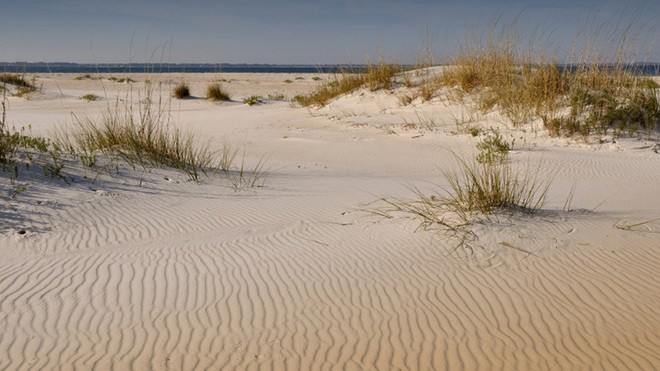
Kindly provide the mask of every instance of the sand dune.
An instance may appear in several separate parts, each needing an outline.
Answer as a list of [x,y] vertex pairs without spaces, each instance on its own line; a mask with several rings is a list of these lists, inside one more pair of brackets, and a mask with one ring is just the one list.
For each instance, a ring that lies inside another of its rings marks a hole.
[[[526,147],[512,151],[513,163],[540,165],[555,177],[546,209],[534,216],[517,215],[475,225],[479,248],[452,252],[453,242],[437,230],[416,230],[419,223],[404,216],[385,220],[363,210],[380,196],[411,197],[410,183],[427,190],[444,183],[440,170],[452,164],[451,152],[471,153],[477,139],[452,133],[452,124],[430,104],[401,108],[388,93],[362,92],[340,99],[324,109],[310,111],[274,101],[252,108],[238,102],[217,104],[200,100],[172,101],[171,112],[176,121],[210,138],[218,149],[225,142],[246,146],[250,165],[269,154],[269,175],[265,187],[235,191],[222,177],[212,176],[195,183],[173,170],[122,167],[117,175],[101,174],[94,184],[81,177],[91,171],[76,168],[78,182],[32,181],[28,190],[3,206],[0,254],[0,369],[507,369],[657,369],[660,364],[660,222],[660,159],[648,142],[629,139],[616,144],[590,145],[528,134]],[[32,123],[35,132],[45,133],[68,120],[66,111],[97,113],[108,101],[83,103],[74,98],[81,92],[103,93],[95,82],[54,75],[43,77],[45,95],[54,99],[11,100],[8,117],[16,126]],[[290,96],[314,88],[310,78],[284,84],[295,75],[223,75],[237,102],[242,95],[280,93]],[[406,130],[401,114],[413,120],[423,114],[436,115],[438,130]],[[214,75],[187,75],[198,95]],[[576,184],[573,212],[562,211],[569,189]],[[111,85],[111,94],[123,94],[127,85]]]

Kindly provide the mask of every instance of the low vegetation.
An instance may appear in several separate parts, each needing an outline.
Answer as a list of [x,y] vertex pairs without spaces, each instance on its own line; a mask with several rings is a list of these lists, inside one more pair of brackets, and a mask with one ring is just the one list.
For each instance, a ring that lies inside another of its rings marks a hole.
[[191,96],[190,90],[189,86],[185,83],[181,83],[174,87],[172,94],[173,96],[174,97],[178,99],[183,99],[190,98]]
[[68,183],[74,179],[65,173],[65,164],[75,165],[75,163],[102,171],[121,160],[133,167],[139,166],[145,168],[157,166],[164,166],[181,170],[192,180],[198,181],[202,175],[223,173],[232,188],[239,190],[245,188],[263,186],[268,175],[267,158],[262,157],[254,167],[248,168],[244,148],[241,164],[234,164],[237,152],[227,145],[220,151],[210,150],[210,143],[199,140],[194,133],[181,130],[169,124],[169,115],[160,99],[154,100],[153,91],[149,87],[144,95],[138,97],[137,104],[118,99],[114,106],[109,105],[101,118],[76,118],[73,127],[58,132],[53,140],[30,135],[29,129],[11,130],[6,126],[6,90],[2,94],[0,124],[0,173],[6,174],[11,184],[8,198],[13,198],[26,189],[27,183],[20,181],[19,176],[22,172],[40,169],[44,177],[60,179]]
[[258,104],[263,103],[263,97],[262,97],[258,95],[253,95],[243,99],[243,103],[247,104],[248,106],[252,106]]
[[80,75],[75,78],[75,80],[79,81],[84,80],[97,80],[101,78],[99,77],[95,77],[90,74],[83,74],[85,75]]
[[24,128],[18,131],[9,129],[6,122],[6,92],[3,91],[1,107],[0,124],[0,173],[6,173],[11,184],[10,198],[14,198],[24,187],[15,183],[22,169],[37,168],[42,170],[42,173],[45,177],[66,179],[62,174],[63,164],[61,147],[47,139],[30,135],[28,130]]
[[209,168],[213,166],[214,156],[208,145],[200,142],[194,134],[176,129],[169,125],[163,107],[152,102],[152,95],[148,94],[141,102],[137,110],[130,106],[121,106],[118,101],[114,107],[109,107],[100,119],[80,119],[76,121],[76,129],[59,138],[61,143],[73,153],[81,153],[87,156],[104,153],[118,156],[133,166],[138,165],[143,167],[160,165],[178,169],[186,173],[191,179],[196,180]]
[[207,87],[206,95],[207,99],[214,101],[230,101],[230,96],[222,87],[219,83],[214,83]]
[[113,76],[108,78],[109,81],[120,83],[131,83],[135,82],[134,80],[129,77],[121,78],[115,77]]
[[312,106],[324,106],[328,102],[338,96],[350,93],[360,88],[365,87],[372,91],[384,89],[387,90],[392,89],[393,85],[392,79],[395,75],[404,70],[399,65],[382,62],[375,64],[368,64],[364,72],[355,71],[343,68],[336,74],[333,80],[323,84],[317,89],[309,95],[299,95],[294,97],[294,101],[305,107]]
[[547,56],[544,45],[529,47],[516,38],[512,30],[504,30],[499,33],[491,30],[485,41],[462,45],[460,53],[450,60],[446,69],[437,77],[438,85],[447,89],[448,99],[461,102],[474,102],[475,107],[481,114],[496,110],[514,126],[519,127],[541,120],[552,136],[568,136],[613,135],[647,133],[660,129],[660,107],[658,96],[660,86],[649,78],[639,74],[627,64],[630,59],[626,53],[630,48],[627,41],[631,35],[625,31],[621,34],[615,32],[611,41],[617,53],[609,58],[591,50],[577,51],[572,58],[580,62],[572,65],[559,65],[552,56]]
[[416,188],[411,189],[417,198],[413,199],[381,198],[377,207],[368,209],[372,213],[389,218],[401,213],[418,219],[422,229],[438,228],[458,241],[456,246],[472,247],[467,243],[475,237],[470,228],[475,222],[489,219],[493,215],[510,215],[514,213],[533,214],[539,211],[544,205],[553,177],[541,178],[541,168],[526,167],[521,170],[514,167],[508,160],[508,152],[509,144],[503,141],[499,135],[492,135],[482,141],[477,158],[467,159],[457,158],[457,166],[442,173],[449,184],[444,190],[428,195]]
[[101,98],[97,95],[93,94],[86,94],[80,97],[81,100],[90,101],[96,101],[100,99]]
[[30,81],[26,80],[24,75],[13,74],[7,73],[2,73],[0,76],[0,82],[4,85],[2,90],[6,90],[6,85],[9,84],[14,86],[15,92],[12,94],[15,96],[23,96],[36,91],[40,89],[36,85],[34,78]]

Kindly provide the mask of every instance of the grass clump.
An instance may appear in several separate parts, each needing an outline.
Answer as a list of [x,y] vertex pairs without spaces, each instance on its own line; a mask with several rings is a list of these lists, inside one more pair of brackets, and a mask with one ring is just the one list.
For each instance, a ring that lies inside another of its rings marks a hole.
[[156,165],[168,166],[185,172],[191,179],[196,180],[210,168],[214,165],[215,155],[210,149],[208,143],[201,143],[193,133],[181,131],[170,126],[166,120],[167,116],[160,103],[157,105],[152,102],[152,94],[148,93],[145,99],[140,100],[140,104],[137,110],[130,105],[123,107],[117,102],[114,108],[109,107],[100,120],[88,119],[76,120],[77,128],[70,133],[61,137],[60,141],[65,148],[70,148],[72,152],[83,153],[87,155],[105,153],[118,156],[133,166],[138,165],[144,167]]
[[394,76],[403,70],[398,65],[381,62],[377,64],[368,64],[366,70],[362,72],[356,72],[349,69],[341,68],[338,74],[336,74],[333,80],[323,84],[314,91],[308,95],[301,95],[294,97],[294,101],[305,107],[314,106],[324,106],[328,102],[338,96],[350,93],[360,88],[365,87],[372,91],[384,89],[388,90],[392,89]]
[[533,213],[539,210],[545,203],[550,181],[543,181],[538,178],[540,170],[532,171],[528,168],[523,172],[516,172],[509,163],[494,164],[486,163],[469,163],[463,160],[459,160],[459,169],[445,173],[448,181],[450,191],[448,195],[441,198],[443,207],[459,216],[462,220],[469,221],[474,214],[488,215],[501,210],[512,210]]
[[85,74],[83,75],[82,75],[75,77],[75,80],[79,81],[86,80],[96,80],[100,78],[94,77],[90,74]]
[[190,90],[189,86],[185,83],[181,83],[174,87],[172,94],[173,96],[174,97],[178,99],[183,99],[190,98],[191,96]]
[[0,82],[4,85],[2,90],[6,90],[6,84],[14,85],[15,92],[11,95],[15,96],[20,97],[39,90],[35,83],[35,79],[33,77],[32,81],[27,81],[24,75],[12,74],[8,73],[0,74]]
[[475,222],[490,220],[493,215],[510,215],[514,213],[533,214],[541,210],[545,203],[552,178],[542,180],[540,167],[533,169],[528,165],[522,170],[517,169],[507,161],[508,150],[499,136],[495,135],[481,143],[487,143],[481,150],[480,155],[498,148],[502,150],[501,156],[486,160],[478,155],[476,159],[464,159],[457,157],[457,166],[442,173],[449,184],[444,190],[429,195],[413,187],[414,199],[380,198],[379,207],[368,211],[387,218],[393,218],[399,213],[414,217],[420,221],[419,227],[424,229],[439,228],[451,238],[458,240],[456,248],[460,246],[471,248],[470,241],[474,241],[478,238],[470,228]]
[[135,82],[132,78],[128,77],[123,78],[119,78],[113,76],[108,78],[109,82],[110,81],[121,83],[130,83]]
[[26,80],[24,76],[16,74],[4,73],[0,75],[0,82],[4,84],[9,84],[13,85],[17,87],[32,88],[36,89],[34,83]]
[[278,101],[282,101],[286,100],[286,98],[284,94],[278,93],[280,94],[275,93],[273,94],[268,94],[268,99]]
[[604,51],[594,50],[591,40],[575,40],[576,45],[588,45],[580,49],[576,48],[570,57],[573,63],[561,65],[557,63],[557,58],[546,52],[551,49],[546,43],[535,40],[521,40],[512,27],[500,27],[492,25],[485,37],[463,43],[455,56],[448,61],[448,65],[439,76],[441,86],[447,88],[448,97],[452,100],[472,104],[482,113],[497,111],[516,127],[541,120],[552,136],[567,136],[580,135],[586,138],[592,135],[649,133],[660,128],[660,114],[658,110],[658,84],[649,78],[636,73],[630,63],[636,59],[630,41],[639,37],[642,30],[634,30],[633,24],[626,26],[621,19],[609,31],[605,25],[598,28],[595,38],[600,38],[610,46]]
[[86,101],[96,101],[100,99],[101,98],[97,95],[93,94],[86,94],[82,96],[81,95],[80,99]]
[[477,145],[479,152],[476,158],[477,163],[492,165],[497,164],[503,164],[506,160],[512,145],[505,141],[499,131],[492,129],[490,134],[480,141]]
[[215,83],[208,86],[206,91],[206,95],[207,99],[214,101],[229,101],[230,99],[229,95],[222,87],[219,83]]
[[24,165],[26,170],[33,166],[41,168],[44,176],[52,178],[60,178],[68,182],[62,173],[63,165],[61,147],[47,139],[26,134],[24,127],[20,131],[10,130],[6,124],[6,91],[3,91],[1,103],[0,128],[0,172],[4,172],[8,174],[9,179],[12,184],[12,191],[11,198],[14,198],[24,186],[15,184],[15,180],[18,178],[21,165]]
[[243,99],[243,103],[247,104],[248,106],[252,106],[258,104],[263,103],[263,99],[261,96],[257,95],[253,95]]

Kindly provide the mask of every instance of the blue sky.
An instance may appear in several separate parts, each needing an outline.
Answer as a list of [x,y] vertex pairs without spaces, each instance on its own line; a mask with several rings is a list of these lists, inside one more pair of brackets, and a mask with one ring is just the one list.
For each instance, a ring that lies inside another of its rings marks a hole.
[[116,62],[121,63],[163,62],[180,63],[265,63],[288,64],[361,63],[380,54],[389,59],[404,63],[413,62],[424,48],[427,34],[438,61],[448,55],[461,39],[477,30],[482,30],[499,17],[506,19],[500,24],[511,24],[515,18],[518,31],[524,38],[532,35],[548,44],[553,52],[566,55],[577,35],[596,35],[595,39],[605,39],[604,35],[618,27],[631,26],[641,61],[660,61],[660,0],[640,2],[617,0],[567,0],[545,1],[499,0],[483,1],[379,0],[283,0],[279,1],[251,0],[224,1],[194,0],[186,1],[158,0],[0,0],[0,61],[62,61],[92,63]]

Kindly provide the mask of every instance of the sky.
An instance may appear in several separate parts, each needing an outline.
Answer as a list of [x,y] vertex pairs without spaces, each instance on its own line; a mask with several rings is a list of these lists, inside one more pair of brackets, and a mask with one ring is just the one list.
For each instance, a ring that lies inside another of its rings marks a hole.
[[630,45],[634,45],[636,60],[647,62],[660,60],[660,1],[586,0],[525,1],[521,0],[460,1],[428,0],[238,0],[234,1],[190,0],[0,0],[0,62],[153,63],[247,63],[304,64],[363,63],[381,57],[391,62],[413,63],[429,49],[439,63],[450,56],[465,39],[486,32],[493,23],[515,29],[521,39],[539,41],[553,53],[565,59],[577,40],[588,39],[606,49],[612,47],[611,35],[626,29]]

